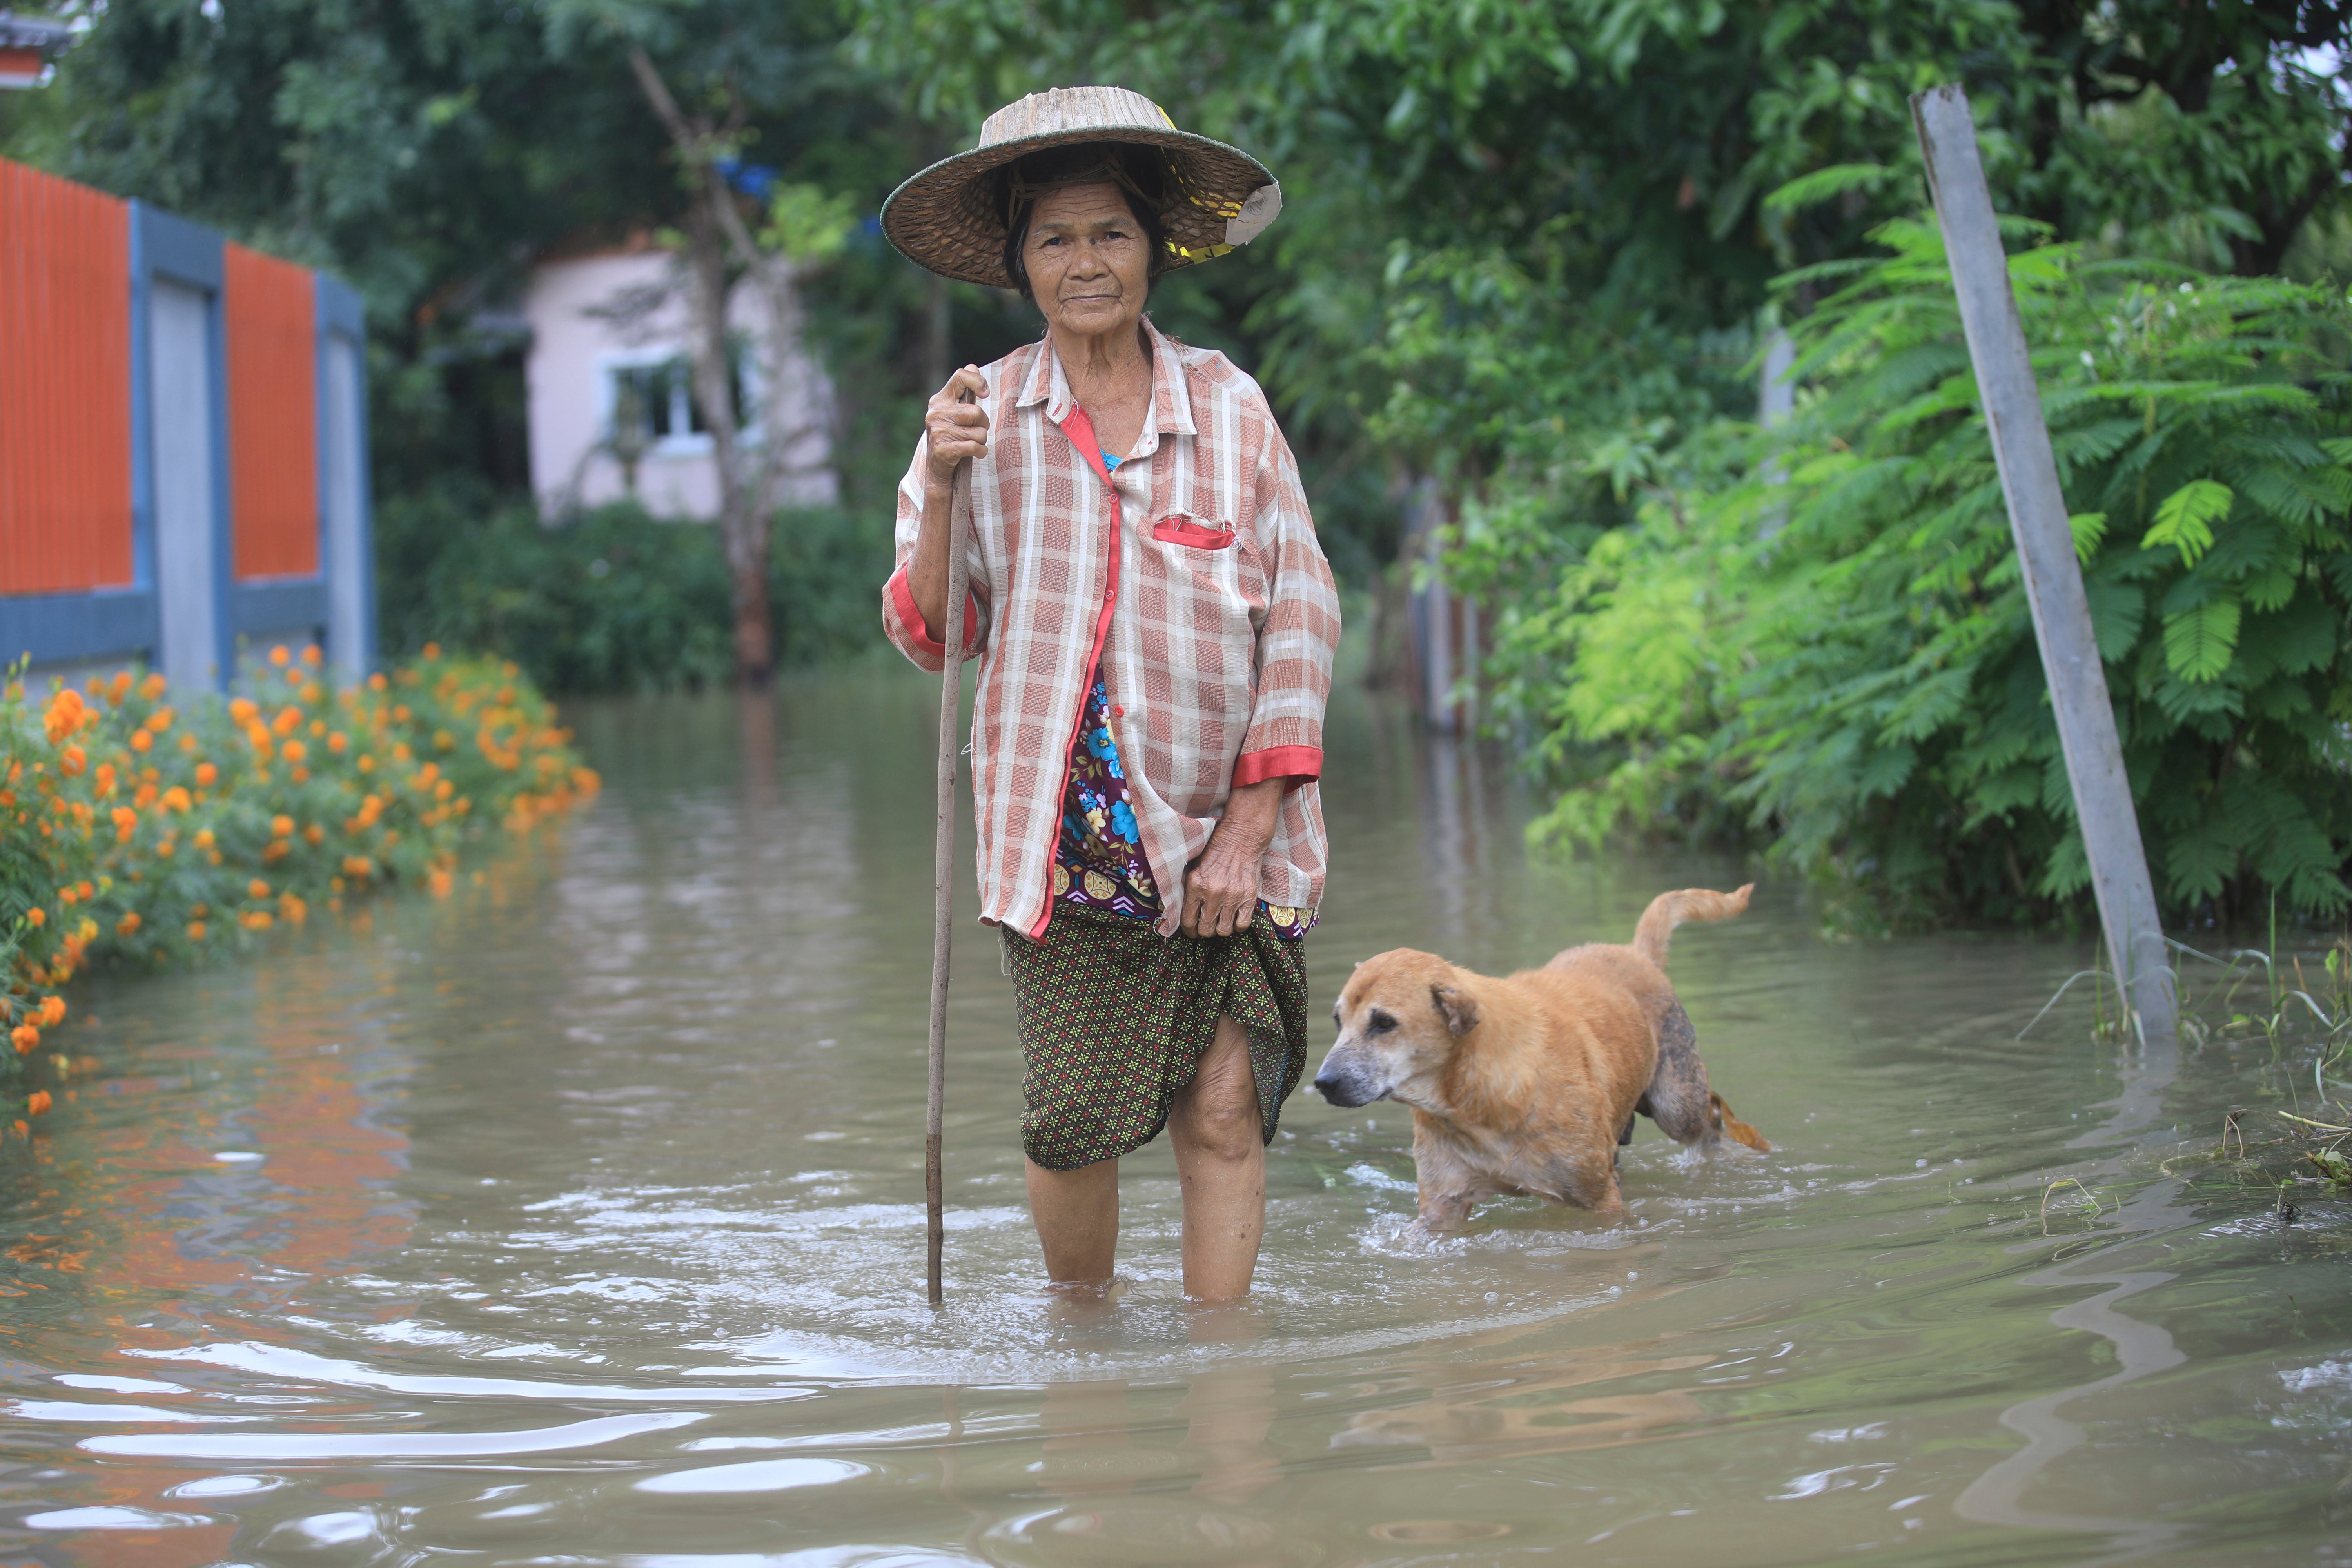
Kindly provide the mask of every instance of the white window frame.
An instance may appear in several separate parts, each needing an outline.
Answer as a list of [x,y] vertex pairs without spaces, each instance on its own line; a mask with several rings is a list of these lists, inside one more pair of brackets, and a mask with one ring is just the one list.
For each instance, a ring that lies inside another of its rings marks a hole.
[[[662,367],[673,363],[690,366],[691,353],[684,344],[660,344],[601,352],[596,355],[597,443],[608,454],[617,405],[617,371]],[[667,425],[674,431],[688,426],[687,433],[660,435],[647,449],[647,459],[708,457],[713,449],[712,437],[706,431],[692,431],[691,391],[687,376],[674,381]],[[765,422],[760,418],[765,387],[756,353],[745,353],[740,366],[740,384],[746,422],[740,437],[745,445],[759,445],[765,437]]]

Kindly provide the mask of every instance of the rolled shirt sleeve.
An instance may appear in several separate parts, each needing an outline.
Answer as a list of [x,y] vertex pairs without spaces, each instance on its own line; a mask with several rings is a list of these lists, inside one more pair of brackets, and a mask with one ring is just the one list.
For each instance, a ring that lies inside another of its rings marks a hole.
[[[887,637],[908,659],[926,671],[939,674],[945,667],[945,646],[938,635],[945,629],[929,627],[918,607],[909,584],[909,567],[921,526],[925,482],[928,469],[928,437],[919,438],[911,464],[898,490],[894,570],[883,589],[882,618]],[[989,589],[983,558],[976,535],[968,543],[969,590],[963,628],[964,658],[975,658],[987,644]]]
[[1341,624],[1335,581],[1317,537],[1293,454],[1277,433],[1265,446],[1256,470],[1256,543],[1269,583],[1268,605],[1255,644],[1256,694],[1231,783],[1237,788],[1280,776],[1291,788],[1319,778],[1323,758],[1323,724]]

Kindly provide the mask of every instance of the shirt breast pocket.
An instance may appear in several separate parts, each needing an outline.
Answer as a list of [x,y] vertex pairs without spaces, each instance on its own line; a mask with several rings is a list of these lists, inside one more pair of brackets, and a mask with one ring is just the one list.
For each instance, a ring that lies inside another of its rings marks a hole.
[[1194,550],[1215,551],[1229,549],[1239,536],[1232,524],[1206,521],[1181,514],[1173,514],[1157,521],[1151,534],[1156,542]]

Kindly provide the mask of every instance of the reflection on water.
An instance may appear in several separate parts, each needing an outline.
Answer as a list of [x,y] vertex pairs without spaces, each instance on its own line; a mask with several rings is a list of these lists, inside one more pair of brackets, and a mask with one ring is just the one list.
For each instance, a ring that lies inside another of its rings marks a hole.
[[[1706,1162],[1648,1136],[1626,1152],[1626,1214],[1609,1222],[1514,1200],[1438,1243],[1414,1237],[1407,1118],[1295,1100],[1269,1161],[1268,1250],[1251,1304],[1202,1313],[1180,1298],[1175,1174],[1163,1145],[1128,1161],[1120,1301],[1099,1308],[1044,1300],[1021,1189],[1011,998],[985,932],[961,927],[950,1025],[949,1308],[922,1305],[921,1156],[932,697],[920,676],[866,671],[793,685],[777,699],[588,706],[577,720],[608,790],[563,836],[484,866],[457,894],[270,946],[252,965],[102,984],[43,1139],[4,1157],[0,1563],[1064,1564],[1811,1562],[1869,1549],[1949,1563],[2352,1560],[2352,1328],[2345,1205],[2318,1202],[2286,1226],[2265,1191],[2188,1186],[2159,1166],[2234,1107],[2282,1103],[2308,1061],[2216,1044],[2156,1061],[2093,1043],[2072,1001],[2016,1038],[2085,945],[1975,938],[1840,946],[1818,941],[1790,889],[1764,886],[1749,915],[1678,942],[1674,972],[1716,1079],[1779,1149]],[[1329,773],[1335,895],[1307,952],[1318,1005],[1372,952],[1414,944],[1496,973],[1591,936],[1620,940],[1660,888],[1747,880],[1740,865],[1673,855],[1531,864],[1518,835],[1529,807],[1497,759],[1351,697],[1335,712]]]

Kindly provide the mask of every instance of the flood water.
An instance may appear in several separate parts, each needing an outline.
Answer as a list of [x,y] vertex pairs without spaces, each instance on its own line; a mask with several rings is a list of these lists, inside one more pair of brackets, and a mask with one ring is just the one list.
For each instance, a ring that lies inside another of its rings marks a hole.
[[[1865,1553],[1920,1564],[2352,1562],[2352,1211],[2309,1190],[2286,1220],[2273,1189],[2179,1170],[2234,1107],[2314,1110],[2310,1058],[2256,1040],[2151,1060],[2094,1037],[2082,988],[2018,1038],[2090,945],[2000,937],[1826,943],[1794,888],[1764,884],[1745,918],[1682,932],[1671,967],[1717,1088],[1780,1146],[1768,1156],[1685,1157],[1644,1123],[1625,1161],[1622,1219],[1497,1201],[1459,1238],[1416,1245],[1407,1113],[1293,1099],[1270,1160],[1265,1258],[1249,1306],[1203,1313],[1180,1299],[1175,1171],[1163,1142],[1126,1163],[1122,1300],[1092,1311],[1046,1301],[1022,1195],[1012,996],[989,933],[961,925],[950,1038],[948,1308],[923,1305],[921,1139],[929,916],[931,686],[878,668],[800,681],[749,709],[728,697],[581,706],[572,715],[607,793],[541,845],[488,857],[451,900],[395,901],[237,966],[94,984],[67,1048],[87,1058],[35,1144],[1,1151],[0,1563],[1013,1564],[1816,1563]],[[1685,855],[1531,861],[1525,800],[1494,756],[1426,742],[1396,714],[1350,692],[1335,704],[1327,780],[1333,893],[1307,951],[1318,1018],[1353,961],[1402,944],[1500,973],[1584,939],[1623,940],[1656,890],[1747,880],[1740,864]]]

